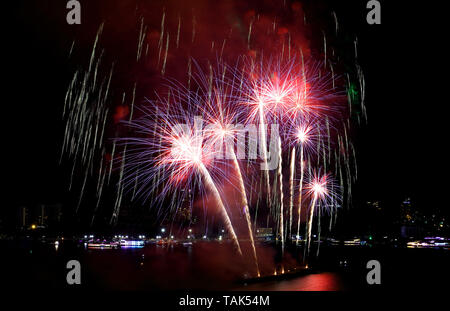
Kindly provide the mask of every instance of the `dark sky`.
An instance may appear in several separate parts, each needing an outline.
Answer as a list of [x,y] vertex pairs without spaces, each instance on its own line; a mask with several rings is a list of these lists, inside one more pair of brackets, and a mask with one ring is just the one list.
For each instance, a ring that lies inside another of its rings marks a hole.
[[[396,1],[382,1],[382,25],[367,25],[365,21],[365,0],[355,1],[320,1],[328,12],[330,7],[334,7],[343,26],[358,36],[359,44],[359,60],[365,74],[368,118],[368,124],[357,130],[355,141],[357,152],[359,178],[354,190],[356,209],[361,201],[382,199],[392,205],[407,196],[411,196],[423,209],[438,208],[448,213],[447,192],[447,170],[446,90],[448,59],[445,46],[444,19],[438,5],[431,6],[431,2],[418,6]],[[6,40],[2,48],[8,52],[4,60],[7,70],[3,72],[3,80],[6,85],[3,91],[4,130],[3,153],[6,157],[3,162],[4,173],[2,214],[6,214],[20,204],[52,203],[67,200],[67,172],[58,165],[63,126],[61,115],[65,91],[75,68],[67,60],[67,53],[74,38],[92,41],[92,26],[85,35],[83,26],[70,26],[65,23],[65,1],[15,1],[8,26]],[[94,26],[102,11],[90,10],[82,17]],[[115,12],[111,18],[120,30],[120,13]]]

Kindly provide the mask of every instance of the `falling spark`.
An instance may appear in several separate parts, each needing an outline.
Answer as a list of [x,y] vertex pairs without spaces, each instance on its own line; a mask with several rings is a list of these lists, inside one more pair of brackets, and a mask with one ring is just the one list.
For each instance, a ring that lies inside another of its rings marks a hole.
[[284,228],[284,220],[283,199],[283,184],[282,163],[282,153],[281,142],[281,138],[279,137],[278,151],[280,152],[278,154],[279,158],[278,175],[280,186],[279,184],[280,190],[280,232],[282,244],[282,253],[284,254],[285,243]]

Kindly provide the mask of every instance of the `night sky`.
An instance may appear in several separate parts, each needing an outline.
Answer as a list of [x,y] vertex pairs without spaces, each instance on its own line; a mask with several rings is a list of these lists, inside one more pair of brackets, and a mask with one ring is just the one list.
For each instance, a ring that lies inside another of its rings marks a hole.
[[[394,212],[403,199],[410,195],[416,206],[424,210],[437,209],[448,216],[447,188],[448,182],[446,124],[447,106],[445,82],[448,63],[447,50],[444,46],[447,37],[444,33],[444,18],[437,15],[439,7],[430,5],[415,6],[404,2],[382,1],[382,25],[368,25],[365,20],[366,13],[365,0],[353,1],[318,1],[327,13],[334,9],[342,25],[348,32],[357,35],[359,42],[359,61],[365,75],[368,124],[356,130],[354,142],[357,150],[358,170],[358,180],[353,190],[354,200],[352,209],[358,215],[364,215],[362,203],[371,200],[381,200],[388,211]],[[88,26],[68,26],[65,20],[66,14],[65,1],[42,1],[15,1],[14,8],[4,13],[10,21],[6,29],[7,35],[2,48],[8,53],[4,60],[7,70],[3,72],[3,80],[6,86],[3,90],[3,118],[4,122],[3,137],[4,173],[2,215],[4,224],[14,219],[17,206],[71,201],[74,196],[68,193],[67,170],[59,165],[60,150],[63,134],[62,109],[66,90],[73,73],[74,65],[67,60],[72,41],[75,37],[90,46],[96,28],[106,14],[111,24],[116,24],[117,31],[121,29],[120,13],[90,8],[89,1],[81,1],[83,10],[88,12],[82,16]],[[104,6],[108,6],[108,1],[102,1]]]

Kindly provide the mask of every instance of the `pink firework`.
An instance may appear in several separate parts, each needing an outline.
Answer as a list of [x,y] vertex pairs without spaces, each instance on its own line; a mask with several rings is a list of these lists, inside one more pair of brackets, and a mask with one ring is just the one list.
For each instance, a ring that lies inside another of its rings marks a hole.
[[333,180],[329,174],[320,175],[320,171],[319,173],[315,171],[312,174],[310,182],[305,186],[306,193],[312,198],[311,204],[309,212],[309,217],[307,231],[307,248],[308,254],[310,248],[312,227],[313,217],[318,202],[320,205],[324,210],[331,208],[333,204],[337,204],[338,199],[337,194],[337,188],[334,184]]
[[290,98],[295,91],[297,87],[296,79],[298,78],[295,72],[295,59],[283,64],[280,62],[261,62],[257,64],[252,62],[244,64],[244,71],[247,75],[243,84],[243,89],[246,94],[247,99],[243,102],[249,109],[247,121],[255,121],[263,122],[262,118],[271,119],[277,117],[285,111],[289,105]]

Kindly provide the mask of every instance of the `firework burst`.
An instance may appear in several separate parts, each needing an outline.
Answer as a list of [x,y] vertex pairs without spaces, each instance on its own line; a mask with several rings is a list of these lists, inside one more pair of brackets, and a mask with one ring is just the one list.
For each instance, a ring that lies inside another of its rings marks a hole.
[[309,211],[309,215],[307,227],[307,248],[305,249],[309,254],[311,240],[312,224],[314,214],[318,205],[323,211],[328,211],[332,208],[335,203],[339,201],[338,187],[336,186],[334,181],[330,174],[321,174],[319,169],[319,171],[313,171],[309,177],[309,181],[305,186],[305,192],[311,199],[311,203]]
[[[149,194],[159,191],[158,197],[162,200],[170,193],[175,191],[179,188],[188,188],[198,184],[203,192],[208,191],[212,194],[218,205],[226,226],[239,253],[242,254],[238,240],[224,204],[211,172],[215,158],[220,159],[217,155],[218,152],[210,141],[204,139],[204,133],[201,118],[189,116],[181,106],[171,104],[171,107],[177,107],[175,111],[168,111],[161,113],[158,109],[153,112],[143,110],[144,116],[134,121],[129,123],[130,127],[144,136],[142,137],[132,137],[119,140],[128,147],[128,157],[126,167],[127,176],[124,180],[125,185],[130,186],[136,177],[140,181],[141,185],[137,192],[148,197]],[[215,176],[219,176],[222,181],[226,174],[214,164]],[[139,168],[140,176],[135,176],[136,168]]]

